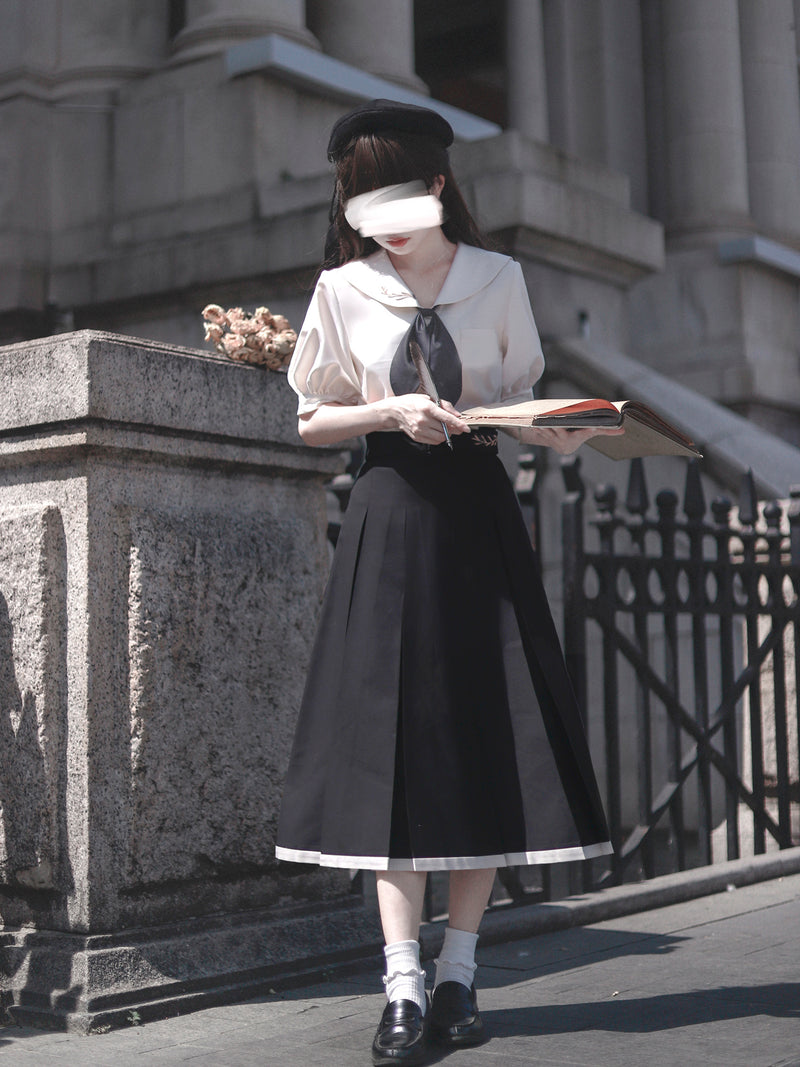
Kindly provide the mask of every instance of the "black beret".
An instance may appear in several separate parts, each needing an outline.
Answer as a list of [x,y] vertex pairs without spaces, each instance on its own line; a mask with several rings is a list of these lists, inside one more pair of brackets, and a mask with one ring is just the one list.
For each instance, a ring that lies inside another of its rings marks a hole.
[[336,163],[353,139],[359,135],[389,131],[418,134],[430,137],[446,148],[453,144],[454,134],[451,125],[440,115],[431,109],[386,99],[376,99],[355,108],[337,120],[332,129],[327,150],[329,160]]

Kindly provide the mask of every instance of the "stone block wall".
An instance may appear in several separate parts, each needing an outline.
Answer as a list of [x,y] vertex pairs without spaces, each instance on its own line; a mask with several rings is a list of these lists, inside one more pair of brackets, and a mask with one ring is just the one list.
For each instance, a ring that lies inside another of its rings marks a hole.
[[[352,927],[369,923],[343,872],[280,868],[274,858],[274,839],[281,789],[328,563],[324,485],[340,464],[339,453],[304,448],[296,434],[294,399],[284,376],[199,353],[87,331],[0,349],[0,528],[0,939],[8,995],[22,1017],[88,1029],[132,1004],[151,1013],[171,998],[224,988],[233,996],[289,960],[364,943]],[[290,935],[323,900],[331,912],[326,935]]]

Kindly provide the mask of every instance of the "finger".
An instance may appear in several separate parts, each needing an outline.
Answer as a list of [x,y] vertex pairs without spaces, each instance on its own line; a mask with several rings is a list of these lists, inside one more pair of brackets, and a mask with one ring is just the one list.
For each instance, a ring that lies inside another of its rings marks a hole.
[[420,396],[424,414],[439,423],[445,423],[449,430],[459,431],[467,425],[464,419],[448,401],[444,401],[439,405],[429,398]]
[[448,400],[441,400],[441,408],[455,416],[462,422],[466,422],[466,420],[462,413]]
[[470,432],[470,428],[466,421],[458,413],[454,413],[443,407],[436,407],[438,421],[445,423],[450,431],[458,433]]
[[441,422],[420,422],[411,427],[407,431],[408,435],[414,440],[419,443],[432,445],[441,443],[444,439],[444,434],[441,427]]

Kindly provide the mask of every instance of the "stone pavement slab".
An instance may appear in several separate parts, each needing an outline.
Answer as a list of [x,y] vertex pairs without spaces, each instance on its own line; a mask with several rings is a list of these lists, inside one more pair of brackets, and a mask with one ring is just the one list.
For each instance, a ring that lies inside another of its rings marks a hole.
[[[431,1056],[430,1062],[461,1067],[712,1067],[800,1067],[800,874],[640,912],[479,949],[480,1004],[491,1039],[481,1048]],[[378,975],[367,972],[235,1004],[91,1037],[46,1033],[10,1026],[0,1030],[0,1066],[17,1063],[23,1067],[166,1067],[173,1064],[215,1067],[369,1067],[371,1039],[384,1002]]]

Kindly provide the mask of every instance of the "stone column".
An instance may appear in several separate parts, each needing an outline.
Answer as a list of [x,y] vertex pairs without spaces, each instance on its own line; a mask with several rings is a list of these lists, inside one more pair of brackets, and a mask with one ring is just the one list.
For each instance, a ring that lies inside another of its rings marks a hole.
[[744,109],[737,0],[670,0],[662,5],[662,35],[664,52],[666,148],[668,163],[667,194],[667,221],[673,232],[733,228],[748,224],[749,207]]
[[347,872],[279,866],[273,854],[277,812],[319,604],[329,565],[324,485],[341,464],[338,451],[305,448],[297,437],[295,403],[284,376],[195,351],[86,331],[0,349],[0,769],[0,882],[4,928],[0,954],[4,1002],[19,1019],[79,1031],[196,1008],[201,1000],[252,995],[317,956],[380,941],[375,920],[352,895]]
[[543,0],[543,8],[551,140],[565,151],[582,159],[602,164],[629,176],[632,205],[641,211],[646,208],[646,172],[641,41],[642,29],[638,0],[600,0],[590,5],[576,5],[569,0]]
[[156,67],[166,53],[167,27],[167,5],[161,0],[105,0],[97,5],[82,0],[31,0],[24,4],[5,4],[0,39],[0,71],[46,76],[48,88],[52,86],[54,76],[59,81],[84,79],[92,86],[102,79],[113,87],[125,78]]
[[604,161],[611,168],[627,175],[630,182],[631,206],[645,213],[648,207],[647,156],[644,107],[644,74],[642,48],[643,27],[639,0],[602,0],[603,32]]
[[186,23],[174,42],[175,51],[182,59],[220,51],[244,39],[276,33],[315,47],[317,43],[305,24],[305,5],[303,0],[186,0]]
[[98,4],[88,4],[80,0],[59,0],[59,27],[58,73],[61,80],[68,80],[69,91],[74,93],[79,83],[85,83],[86,87],[112,87],[159,65],[166,56],[166,5],[159,0],[104,0]]
[[546,141],[550,138],[547,105],[547,89],[541,0],[506,0],[506,55],[508,111],[508,126],[535,140]]
[[413,0],[337,0],[336,4],[327,0],[306,0],[308,27],[318,39],[324,51],[331,56],[363,70],[417,90],[424,90],[425,86],[415,73]]
[[57,0],[39,0],[37,18],[31,18],[33,4],[5,4],[2,14],[3,20],[0,36],[0,71],[5,77],[36,72],[52,72],[57,63],[58,43],[55,28],[58,24]]
[[572,155],[595,160],[602,160],[602,83],[599,64],[601,41],[600,9],[597,4],[586,5],[578,14],[569,0],[542,0],[544,47],[546,58],[547,94],[550,138],[553,144]]
[[741,31],[742,66],[747,137],[747,150],[751,212],[757,225],[780,240],[800,235],[800,103],[796,41],[792,28],[794,17],[793,0],[739,0]]

